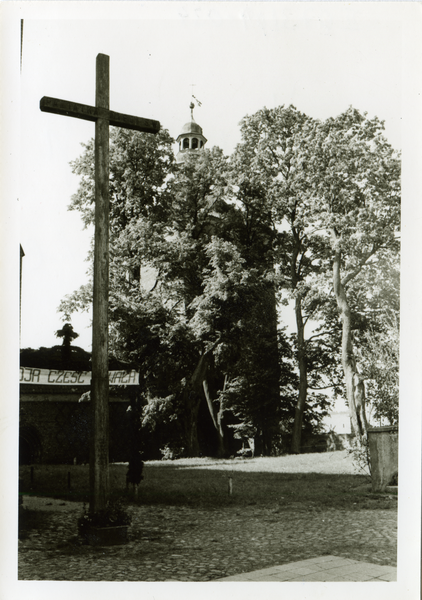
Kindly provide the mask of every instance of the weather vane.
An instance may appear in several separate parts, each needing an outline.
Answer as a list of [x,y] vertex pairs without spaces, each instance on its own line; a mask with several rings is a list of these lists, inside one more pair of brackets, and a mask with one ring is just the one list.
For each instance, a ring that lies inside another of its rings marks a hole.
[[[191,84],[192,92],[191,90],[192,99],[193,97],[196,101],[198,106],[200,107],[202,106],[202,102],[201,102],[194,96],[193,91],[193,87],[197,85],[195,84]],[[193,111],[193,106],[191,106],[191,110]],[[191,105],[193,104],[192,102]]]

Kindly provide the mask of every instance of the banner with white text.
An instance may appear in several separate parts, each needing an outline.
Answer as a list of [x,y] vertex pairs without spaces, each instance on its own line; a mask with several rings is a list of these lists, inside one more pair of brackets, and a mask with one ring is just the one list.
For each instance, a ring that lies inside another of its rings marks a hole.
[[[20,383],[50,385],[91,385],[92,372],[88,371],[56,370],[43,369],[24,367],[20,367]],[[139,385],[139,373],[133,370],[131,371],[120,370],[116,371],[109,371],[109,385]]]

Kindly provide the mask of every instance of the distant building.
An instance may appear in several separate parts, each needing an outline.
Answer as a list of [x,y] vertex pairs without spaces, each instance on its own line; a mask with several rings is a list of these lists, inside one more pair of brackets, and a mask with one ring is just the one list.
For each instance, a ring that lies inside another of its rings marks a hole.
[[[45,463],[52,464],[89,463],[89,444],[91,428],[91,405],[87,396],[91,386],[78,384],[78,379],[83,380],[82,374],[91,372],[91,354],[75,346],[71,346],[71,358],[64,369],[62,357],[62,346],[55,346],[51,348],[41,348],[37,350],[23,349],[20,354],[21,378],[20,387],[19,440],[19,464]],[[130,412],[128,412],[132,395],[136,394],[137,386],[110,385],[109,405],[110,415],[110,460],[126,462],[130,455]],[[112,359],[109,363],[110,371],[128,370],[131,366]],[[49,372],[48,380],[42,383],[40,373]],[[58,384],[64,380],[68,384]],[[68,383],[75,380],[75,384]]]
[[332,412],[329,416],[324,419],[324,423],[326,430],[332,429],[338,434],[351,434],[351,428],[350,415],[348,411],[340,411],[336,412]]

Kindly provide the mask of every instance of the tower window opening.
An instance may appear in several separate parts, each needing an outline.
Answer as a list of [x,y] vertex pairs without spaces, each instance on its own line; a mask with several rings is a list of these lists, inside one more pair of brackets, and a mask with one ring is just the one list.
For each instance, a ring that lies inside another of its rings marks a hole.
[[198,147],[198,140],[197,138],[193,138],[192,141],[192,149],[197,149]]
[[203,146],[203,142],[201,139],[200,144],[200,148],[204,147]]
[[183,149],[189,149],[189,140],[188,138],[184,138],[183,141]]

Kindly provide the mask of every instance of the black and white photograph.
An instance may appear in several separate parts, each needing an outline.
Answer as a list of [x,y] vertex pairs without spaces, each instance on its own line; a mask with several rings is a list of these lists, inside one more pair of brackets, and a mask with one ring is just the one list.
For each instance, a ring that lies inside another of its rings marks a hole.
[[421,189],[421,4],[412,2],[63,2],[1,2],[1,198],[2,366],[2,524],[0,597],[7,599],[88,597],[160,599],[221,596],[314,598],[366,596],[412,599],[420,597],[421,533]]

